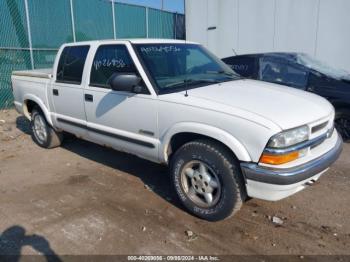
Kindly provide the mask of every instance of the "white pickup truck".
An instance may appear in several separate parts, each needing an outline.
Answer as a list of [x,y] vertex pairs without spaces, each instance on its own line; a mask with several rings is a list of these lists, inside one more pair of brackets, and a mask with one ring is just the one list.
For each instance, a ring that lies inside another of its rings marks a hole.
[[333,126],[334,110],[331,104],[321,97],[306,92],[258,81],[243,79],[217,58],[199,44],[172,40],[110,40],[64,44],[59,51],[52,70],[13,71],[12,80],[16,109],[32,121],[33,140],[45,149],[59,146],[63,139],[63,131],[73,134],[80,138],[130,153],[157,163],[169,165],[173,183],[180,200],[191,213],[204,219],[215,221],[228,217],[238,211],[245,199],[250,197],[273,201],[287,197],[314,183],[340,155],[342,148],[342,140]]

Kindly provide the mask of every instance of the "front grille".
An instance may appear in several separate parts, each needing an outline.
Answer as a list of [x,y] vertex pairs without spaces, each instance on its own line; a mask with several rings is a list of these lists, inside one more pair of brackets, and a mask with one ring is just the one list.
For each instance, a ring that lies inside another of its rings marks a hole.
[[321,130],[327,126],[328,125],[328,121],[326,122],[325,122],[313,127],[312,128],[311,130],[312,134],[317,132]]
[[324,139],[319,140],[319,143],[316,143],[309,148],[312,149],[313,149],[317,147],[323,143],[324,141],[325,140],[329,138],[333,135],[334,129],[334,124],[335,123],[331,122],[332,124],[329,128],[329,121],[326,122],[312,127],[312,133],[315,133],[322,130],[326,130],[327,127],[327,130],[325,134],[320,137],[324,137]]
[[320,145],[325,141],[323,140],[321,140],[319,141],[310,147],[310,149],[313,149]]

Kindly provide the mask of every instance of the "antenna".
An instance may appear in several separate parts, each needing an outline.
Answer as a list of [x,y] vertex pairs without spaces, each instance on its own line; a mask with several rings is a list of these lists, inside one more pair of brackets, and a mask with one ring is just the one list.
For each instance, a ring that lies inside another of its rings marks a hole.
[[187,76],[186,74],[185,85],[185,95],[183,96],[188,97],[188,81]]
[[233,47],[232,50],[235,56],[237,56],[238,55]]
[[[188,77],[188,73],[186,69],[185,72],[185,80],[184,78],[185,84],[185,95],[183,96],[188,97],[188,84],[189,80]],[[187,56],[190,54],[186,54],[186,62],[187,60]],[[187,66],[187,61],[186,64]]]

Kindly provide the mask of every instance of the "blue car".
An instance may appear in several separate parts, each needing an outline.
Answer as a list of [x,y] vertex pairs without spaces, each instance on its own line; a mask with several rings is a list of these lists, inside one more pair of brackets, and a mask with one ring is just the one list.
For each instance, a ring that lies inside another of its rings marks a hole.
[[346,71],[333,68],[320,61],[319,61],[308,55],[303,53],[283,53],[268,53],[241,55],[229,57],[221,59],[235,71],[243,77],[284,85],[315,93],[329,100],[334,106],[336,111],[335,124],[337,129],[347,143],[350,139],[350,74]]

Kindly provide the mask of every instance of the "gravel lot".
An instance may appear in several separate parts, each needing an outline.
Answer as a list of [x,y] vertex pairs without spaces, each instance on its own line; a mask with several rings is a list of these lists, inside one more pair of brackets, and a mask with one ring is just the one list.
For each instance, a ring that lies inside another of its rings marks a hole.
[[[28,121],[12,110],[0,111],[0,233],[0,253],[45,254],[180,254],[206,254],[211,255],[248,254],[252,255],[261,254],[325,255],[329,254],[350,255],[350,182],[349,178],[350,164],[350,145],[346,143],[341,157],[329,172],[325,174],[317,184],[290,198],[277,202],[268,202],[253,199],[247,202],[236,216],[226,221],[213,223],[200,220],[186,213],[179,204],[173,192],[166,168],[127,154],[121,153],[74,138],[68,138],[61,148],[46,150],[39,147],[31,141]],[[282,219],[283,224],[278,226],[271,221],[274,216]]]

